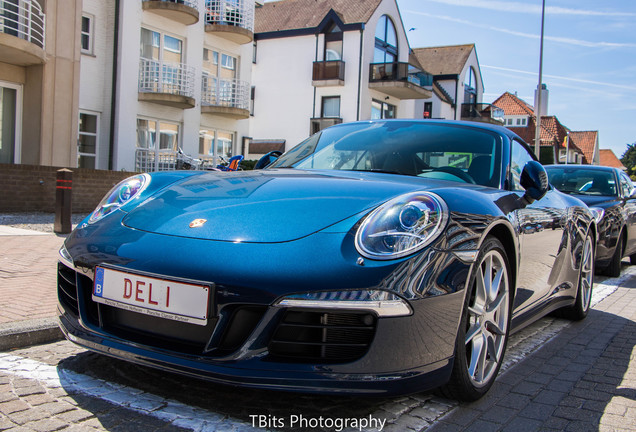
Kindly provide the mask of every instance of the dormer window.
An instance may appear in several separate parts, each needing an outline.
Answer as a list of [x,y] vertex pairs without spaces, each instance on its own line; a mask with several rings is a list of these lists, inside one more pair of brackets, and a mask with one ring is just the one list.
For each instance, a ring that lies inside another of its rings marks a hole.
[[466,74],[464,85],[464,103],[476,104],[477,99],[477,84],[476,75],[474,70],[471,66]]
[[398,49],[397,34],[393,22],[387,15],[383,15],[379,20],[376,28],[375,39],[374,63],[396,63],[398,59]]
[[342,60],[343,36],[342,30],[334,22],[325,33],[324,61],[335,61]]

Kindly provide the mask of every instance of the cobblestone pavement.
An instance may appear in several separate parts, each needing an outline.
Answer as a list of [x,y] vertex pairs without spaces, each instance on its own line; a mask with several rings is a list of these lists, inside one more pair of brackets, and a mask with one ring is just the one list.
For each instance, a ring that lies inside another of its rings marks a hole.
[[[86,351],[66,341],[0,353],[0,430],[49,432],[56,430],[161,431],[202,430],[255,431],[261,419],[263,430],[314,430],[337,431],[337,419],[373,419],[384,422],[382,431],[509,430],[636,430],[636,404],[635,400],[636,366],[629,366],[636,337],[634,332],[636,313],[636,279],[630,267],[629,274],[614,282],[623,285],[618,289],[609,282],[597,285],[600,291],[615,292],[595,306],[586,320],[578,323],[547,317],[511,337],[503,373],[487,396],[477,403],[460,405],[432,394],[422,394],[393,398],[361,398],[303,395],[228,387],[142,367]],[[315,420],[315,427],[300,428],[291,424],[293,416],[301,415],[308,421]],[[332,421],[322,428],[317,421],[321,418]],[[377,425],[362,430],[379,431]],[[345,428],[350,432],[359,428]]]

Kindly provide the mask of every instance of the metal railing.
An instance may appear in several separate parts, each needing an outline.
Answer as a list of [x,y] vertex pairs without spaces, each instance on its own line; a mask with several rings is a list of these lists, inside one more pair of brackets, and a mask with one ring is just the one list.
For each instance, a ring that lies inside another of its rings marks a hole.
[[176,169],[177,161],[177,151],[163,150],[157,152],[153,149],[137,148],[135,154],[135,171],[140,172],[171,171]]
[[142,0],[145,2],[164,2],[182,4],[186,6],[188,6],[195,9],[198,9],[198,0]]
[[205,5],[206,10],[205,21],[206,24],[216,24],[238,26],[253,31],[254,25],[254,8],[255,4],[254,0],[206,0]]
[[39,3],[35,0],[14,0],[0,2],[0,32],[7,34],[12,35],[30,42],[43,49],[45,48],[45,16]]
[[316,81],[327,80],[334,80],[332,79],[344,80],[345,62],[340,60],[333,61],[319,61],[313,62],[313,69],[312,80]]
[[378,63],[370,64],[370,71],[369,82],[391,81],[405,81],[421,87],[427,86],[431,86],[433,81],[433,76],[426,72],[418,70],[408,63],[400,62],[394,63]]
[[189,97],[194,97],[194,78],[195,68],[181,63],[165,63],[160,61],[143,58],[140,59],[139,84],[139,92],[146,93],[162,93],[178,95]]
[[487,103],[463,103],[461,107],[461,117],[467,119],[491,119],[503,123],[504,119],[504,110],[494,105]]
[[219,106],[237,108],[247,110],[249,109],[250,91],[250,86],[248,82],[237,80],[239,79],[223,79],[211,76],[202,76],[202,98],[201,102],[202,106]]

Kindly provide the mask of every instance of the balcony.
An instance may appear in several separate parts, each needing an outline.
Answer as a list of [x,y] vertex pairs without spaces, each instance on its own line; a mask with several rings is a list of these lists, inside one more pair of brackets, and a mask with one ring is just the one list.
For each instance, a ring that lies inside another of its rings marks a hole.
[[45,45],[45,16],[39,3],[34,0],[18,0],[13,2],[4,1],[0,3],[0,62],[21,66],[44,64],[46,60]]
[[494,105],[486,103],[463,103],[461,107],[461,120],[469,121],[484,122],[499,125],[503,125],[504,117],[504,110]]
[[369,84],[369,88],[400,99],[427,99],[432,97],[432,92],[424,86],[432,86],[432,75],[415,68],[408,63],[376,63],[370,65]]
[[196,24],[199,20],[198,0],[143,0],[142,5],[143,10],[145,10],[179,22],[186,25]]
[[249,83],[235,79],[222,79],[210,76],[203,76],[202,83],[202,89],[201,112],[236,119],[247,119],[250,115],[249,111],[250,89]]
[[313,63],[312,85],[316,87],[337,86],[344,86],[345,62],[343,61],[337,60],[335,61],[318,61]]
[[253,41],[254,19],[254,9],[255,5],[254,0],[205,0],[206,13],[205,18],[205,31],[209,32],[238,44],[244,44]]
[[140,61],[138,100],[156,103],[183,109],[195,107],[194,90],[194,68],[184,64],[176,63],[166,63],[154,60],[142,58]]
[[342,118],[328,117],[324,117],[320,118],[311,118],[310,123],[310,136],[326,128],[337,124],[341,124],[344,120]]

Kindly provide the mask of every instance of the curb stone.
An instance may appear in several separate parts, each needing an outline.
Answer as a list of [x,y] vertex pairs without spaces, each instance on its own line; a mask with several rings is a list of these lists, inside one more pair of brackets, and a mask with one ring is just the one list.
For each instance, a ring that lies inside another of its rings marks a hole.
[[59,328],[57,318],[51,317],[31,320],[0,324],[0,351],[3,351],[35,345],[55,342],[63,339],[63,334]]

